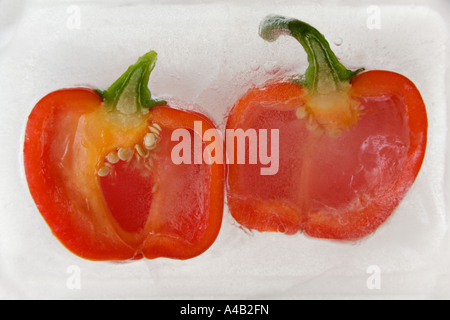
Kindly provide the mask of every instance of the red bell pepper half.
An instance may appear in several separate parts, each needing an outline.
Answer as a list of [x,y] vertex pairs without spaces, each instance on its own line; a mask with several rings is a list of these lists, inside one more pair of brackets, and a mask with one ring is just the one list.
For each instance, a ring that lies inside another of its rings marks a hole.
[[164,257],[179,259],[187,259],[197,256],[209,248],[217,237],[222,221],[224,189],[224,167],[221,163],[205,164],[174,164],[171,159],[171,151],[176,142],[170,141],[173,130],[186,129],[193,137],[204,133],[194,131],[194,122],[202,123],[202,130],[214,129],[213,123],[204,115],[172,108],[163,101],[153,99],[147,85],[156,60],[156,53],[152,51],[142,57],[106,91],[96,91],[85,88],[64,89],[48,94],[33,108],[27,123],[24,148],[24,160],[26,176],[31,194],[39,210],[54,234],[70,251],[83,258],[91,260],[121,260]]
[[260,25],[260,34],[265,40],[274,41],[282,34],[291,36],[298,40],[307,52],[309,65],[304,76],[287,79],[275,79],[261,87],[251,88],[234,106],[230,112],[226,128],[279,130],[279,148],[271,152],[279,151],[279,171],[273,175],[260,175],[263,164],[230,164],[227,177],[228,203],[232,216],[245,228],[261,231],[276,231],[292,234],[302,231],[311,237],[351,240],[362,238],[373,232],[389,217],[415,181],[423,160],[427,141],[427,119],[426,108],[419,92],[411,81],[399,74],[387,71],[348,70],[339,62],[323,35],[313,27],[299,20],[278,16],[269,16]]

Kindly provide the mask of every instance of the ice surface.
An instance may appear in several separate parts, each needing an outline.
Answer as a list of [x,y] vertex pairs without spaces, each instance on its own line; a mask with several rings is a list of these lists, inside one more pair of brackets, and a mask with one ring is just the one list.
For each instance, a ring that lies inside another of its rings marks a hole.
[[[449,9],[446,1],[417,1],[411,6],[408,1],[372,2],[362,1],[184,1],[32,1],[4,0],[0,3],[0,137],[2,144],[0,176],[0,298],[349,298],[398,297],[413,298],[450,297],[448,216],[449,174],[445,167],[448,150],[448,116],[447,112]],[[30,197],[24,176],[22,162],[23,134],[28,114],[39,99],[53,90],[80,85],[104,89],[141,55],[150,50],[158,52],[159,59],[150,80],[151,93],[161,97],[173,97],[206,112],[223,130],[224,116],[233,104],[249,87],[273,78],[304,71],[306,67],[306,54],[292,38],[282,37],[270,44],[258,37],[259,22],[268,14],[279,14],[299,18],[317,27],[329,40],[336,54],[347,67],[392,70],[409,77],[420,90],[426,103],[429,117],[429,137],[426,158],[418,179],[392,218],[372,236],[357,243],[342,243],[294,235],[249,233],[238,227],[226,209],[222,229],[216,243],[203,255],[188,261],[162,259],[127,263],[94,263],[82,260],[68,252],[52,235]],[[381,273],[381,287],[373,289],[366,284],[374,265]],[[80,270],[80,288],[71,286],[72,270]]]

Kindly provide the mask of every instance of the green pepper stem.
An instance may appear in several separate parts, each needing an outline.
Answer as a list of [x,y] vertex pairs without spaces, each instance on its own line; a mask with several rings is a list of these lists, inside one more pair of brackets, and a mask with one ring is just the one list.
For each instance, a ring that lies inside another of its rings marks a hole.
[[272,15],[265,18],[260,25],[259,33],[262,38],[268,41],[274,41],[281,35],[289,35],[297,39],[307,52],[309,65],[304,76],[298,81],[310,91],[322,94],[326,94],[332,91],[340,90],[344,85],[348,85],[353,77],[365,69],[360,69],[353,71],[346,69],[339,61],[331,49],[329,43],[325,38],[318,30],[306,23],[296,19],[280,16]]
[[166,104],[165,101],[153,99],[150,91],[148,87],[149,78],[151,73],[154,68],[156,62],[157,56],[156,52],[151,51],[139,58],[139,59],[134,65],[130,66],[126,72],[105,91],[96,90],[102,97],[105,105],[111,110],[117,110],[125,114],[133,114],[143,109],[148,109],[158,105]]

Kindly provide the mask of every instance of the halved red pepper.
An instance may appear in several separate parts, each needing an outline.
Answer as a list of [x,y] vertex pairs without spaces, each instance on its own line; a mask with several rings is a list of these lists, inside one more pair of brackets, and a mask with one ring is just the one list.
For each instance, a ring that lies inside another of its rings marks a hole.
[[25,171],[31,194],[39,210],[54,234],[69,250],[81,257],[91,260],[121,260],[164,257],[179,259],[187,259],[199,255],[210,247],[218,235],[222,223],[224,188],[224,167],[221,163],[205,164],[174,164],[171,158],[171,150],[177,142],[172,142],[171,135],[174,130],[185,129],[193,138],[196,134],[203,138],[203,132],[195,132],[194,122],[202,123],[202,131],[215,128],[211,120],[202,114],[172,108],[163,101],[152,99],[148,86],[149,76],[155,65],[156,53],[152,51],[143,56],[106,91],[96,91],[86,88],[65,89],[51,93],[42,99],[32,110],[27,123],[24,148]]
[[228,171],[228,202],[232,216],[245,228],[263,231],[276,231],[292,234],[302,231],[313,237],[352,240],[364,237],[373,232],[388,218],[413,184],[423,161],[427,139],[427,117],[425,105],[419,92],[413,83],[402,75],[387,71],[348,70],[338,60],[323,35],[313,27],[299,20],[278,16],[269,16],[260,25],[260,34],[265,40],[273,41],[283,34],[294,36],[307,51],[309,64],[304,76],[285,79],[275,79],[261,87],[252,88],[233,107],[228,118],[226,129],[260,129],[279,130],[279,169],[276,175],[261,175],[262,164],[230,164]]

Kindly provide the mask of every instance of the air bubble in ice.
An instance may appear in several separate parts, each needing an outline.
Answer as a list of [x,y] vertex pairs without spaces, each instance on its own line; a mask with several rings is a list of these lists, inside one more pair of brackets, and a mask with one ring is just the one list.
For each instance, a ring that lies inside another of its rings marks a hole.
[[343,39],[341,37],[337,37],[334,41],[334,44],[337,46],[341,46],[343,43]]

